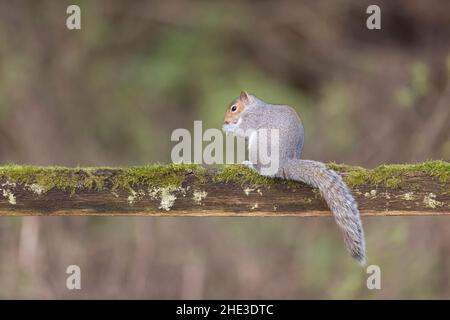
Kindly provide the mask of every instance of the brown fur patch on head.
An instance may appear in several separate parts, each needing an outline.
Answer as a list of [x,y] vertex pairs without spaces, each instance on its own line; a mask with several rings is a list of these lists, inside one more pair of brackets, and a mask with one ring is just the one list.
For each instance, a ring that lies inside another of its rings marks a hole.
[[240,113],[244,111],[246,104],[248,101],[248,96],[244,97],[243,97],[241,92],[241,95],[235,99],[229,105],[227,109],[225,114],[224,121],[225,124],[236,123],[239,118]]

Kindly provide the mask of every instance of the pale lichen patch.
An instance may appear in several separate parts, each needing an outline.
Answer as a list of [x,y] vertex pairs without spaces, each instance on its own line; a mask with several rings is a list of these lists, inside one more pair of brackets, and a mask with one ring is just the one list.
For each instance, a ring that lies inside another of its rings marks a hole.
[[412,192],[408,192],[404,194],[400,197],[403,199],[407,201],[411,201],[415,199],[414,193]]
[[145,191],[141,190],[136,191],[132,190],[131,189],[130,194],[127,199],[128,203],[131,205],[137,201],[138,200],[143,199],[141,198],[145,196]]
[[134,203],[135,199],[135,198],[137,194],[134,190],[131,190],[130,194],[127,199],[128,202],[131,206]]
[[45,191],[43,187],[36,183],[32,183],[34,184],[25,184],[26,187],[32,192],[38,195],[42,195],[44,192]]
[[364,195],[364,197],[368,198],[372,197],[371,196],[369,192],[365,192]]
[[202,200],[207,197],[207,193],[208,192],[204,191],[195,190],[193,193],[193,199],[196,204],[200,205],[202,204]]
[[17,204],[15,195],[8,189],[3,189],[3,195],[8,201],[11,205],[13,205]]
[[427,208],[431,208],[435,209],[436,208],[441,207],[445,204],[435,199],[436,197],[437,196],[433,193],[429,193],[424,197],[423,202]]
[[247,187],[243,189],[243,190],[247,197],[250,193],[251,192],[255,190],[254,188],[253,188]]
[[368,198],[372,198],[372,199],[376,197],[377,195],[377,191],[375,189],[371,189],[373,190],[370,190],[370,192],[366,192],[364,193],[364,197]]
[[158,208],[166,211],[170,211],[175,202],[177,198],[176,194],[175,196],[175,192],[176,192],[180,193],[183,197],[186,196],[186,189],[182,187],[178,187],[171,186],[167,187],[155,188],[150,188],[148,191],[149,195],[152,200],[160,199],[160,204]]
[[172,188],[168,187],[169,188],[161,188],[161,191],[160,196],[161,200],[160,204],[159,209],[162,209],[168,211],[171,209],[175,202],[175,201],[177,198],[172,191],[173,191]]
[[15,188],[16,187],[16,183],[15,182],[5,181],[5,182],[1,184],[1,187],[11,188]]
[[255,210],[255,209],[259,208],[259,207],[258,203],[255,203],[251,208],[251,210]]
[[154,188],[149,188],[148,192],[150,197],[152,200],[156,200],[158,198],[159,190],[160,189]]
[[7,181],[3,183],[2,182],[0,190],[2,190],[3,197],[8,200],[8,202],[12,205],[16,205],[17,203],[16,198],[13,192],[13,190],[16,186],[16,183]]

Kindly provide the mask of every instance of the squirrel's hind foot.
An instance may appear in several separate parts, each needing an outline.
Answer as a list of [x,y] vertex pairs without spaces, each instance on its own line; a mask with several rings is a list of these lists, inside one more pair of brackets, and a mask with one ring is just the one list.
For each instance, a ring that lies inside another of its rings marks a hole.
[[255,166],[254,165],[254,164],[247,160],[246,160],[242,162],[242,166],[243,165],[253,170],[256,170]]

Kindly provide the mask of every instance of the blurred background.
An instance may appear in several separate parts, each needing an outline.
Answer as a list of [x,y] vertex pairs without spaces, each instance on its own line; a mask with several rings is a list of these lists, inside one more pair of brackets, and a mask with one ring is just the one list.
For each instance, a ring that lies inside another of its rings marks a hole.
[[[446,0],[340,1],[132,1],[112,1],[0,0],[0,164],[10,163],[42,165],[87,166],[140,165],[157,162],[170,163],[170,133],[177,128],[193,128],[193,120],[203,120],[203,127],[221,127],[226,105],[244,88],[269,102],[293,105],[302,117],[306,131],[304,158],[372,167],[383,163],[420,162],[429,159],[450,160],[450,2]],[[353,299],[376,298],[450,298],[450,217],[364,217],[369,263],[380,265],[382,274],[381,290],[370,291],[366,287],[367,274],[346,254],[341,237],[332,218],[134,218],[112,217],[0,217],[0,298],[336,298]],[[66,267],[72,264],[80,265],[82,274],[82,291],[66,290]],[[81,30],[69,31],[65,25],[69,3],[81,6]],[[381,30],[368,30],[366,9],[371,3],[381,6]]]

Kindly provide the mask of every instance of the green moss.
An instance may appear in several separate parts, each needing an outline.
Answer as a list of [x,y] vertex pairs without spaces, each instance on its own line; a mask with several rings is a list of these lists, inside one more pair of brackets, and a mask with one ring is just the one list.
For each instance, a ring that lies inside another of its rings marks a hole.
[[260,175],[255,171],[243,165],[226,165],[218,171],[214,178],[214,182],[222,182],[226,183],[230,182],[237,183],[242,185],[246,183],[256,185],[271,185],[275,183],[276,179],[271,178]]
[[382,165],[372,169],[367,169],[360,167],[354,167],[346,165],[332,163],[328,164],[328,167],[339,172],[345,172],[346,174],[344,179],[349,186],[356,186],[369,183],[372,184],[380,184],[390,188],[396,188],[402,183],[402,178],[419,173],[423,173],[437,178],[442,182],[447,182],[450,178],[450,163],[439,160],[415,164],[402,164]]
[[[344,179],[349,186],[356,186],[364,184],[370,184],[383,185],[393,189],[398,188],[401,183],[403,178],[409,175],[413,175],[420,172],[437,178],[442,182],[447,182],[450,178],[450,163],[439,160],[416,164],[402,164],[382,165],[373,169],[366,169],[361,167],[332,163],[328,164],[329,168],[346,174]],[[217,182],[233,182],[241,184],[270,185],[281,181],[288,184],[295,185],[295,182],[261,176],[253,170],[241,165],[225,165],[217,174],[213,180]]]
[[398,188],[401,182],[401,179],[398,177],[394,177],[386,179],[385,183],[386,187],[388,187],[393,189]]
[[[13,165],[8,165],[0,167],[0,176],[6,177],[8,182],[29,185],[37,185],[45,192],[55,189],[74,192],[78,189],[84,189],[100,191],[104,189],[106,183],[110,184],[112,190],[122,189],[125,190],[130,190],[137,185],[143,185],[151,187],[179,187],[184,180],[185,174],[193,172],[198,181],[204,182],[206,170],[202,167],[197,165],[186,165],[176,164],[164,165],[156,164],[152,165],[138,167],[110,168],[76,168],[54,167],[44,167]],[[112,174],[103,174],[108,171]]]
[[277,183],[280,184],[280,183],[285,184],[291,187],[295,187],[300,185],[302,183],[295,181],[290,180],[286,180],[279,178],[273,178],[265,176],[260,175],[255,171],[243,165],[237,164],[233,164],[229,165],[224,165],[217,173],[213,178],[214,182],[221,182],[226,183],[230,182],[235,183],[242,185],[267,186],[273,185]]
[[[192,186],[197,189],[206,182],[206,169],[199,165],[172,164],[166,165],[157,164],[146,166],[107,168],[82,168],[44,167],[13,165],[0,166],[0,177],[5,177],[8,183],[18,183],[24,185],[34,192],[46,192],[52,189],[57,189],[74,192],[78,189],[84,189],[101,191],[105,189],[130,191],[137,186],[144,186],[157,188],[180,187],[188,173],[193,173],[195,178],[192,182]],[[367,183],[384,185],[390,188],[397,188],[402,182],[403,178],[420,172],[438,178],[442,183],[450,180],[450,163],[443,161],[431,161],[419,164],[393,165],[383,165],[371,170],[357,167],[332,163],[328,165],[331,169],[341,172],[345,172],[345,181],[351,186],[356,186]],[[268,186],[279,183],[295,186],[297,182],[261,176],[256,172],[242,165],[224,165],[212,179],[216,182],[234,182],[242,185],[247,184],[262,186]]]
[[157,164],[147,166],[122,168],[117,176],[113,178],[113,189],[129,189],[136,185],[142,185],[156,187],[176,187],[181,186],[186,174],[192,172],[196,177],[198,182],[204,182],[206,168],[198,165],[176,164],[163,165]]
[[8,165],[0,168],[0,176],[3,176],[7,178],[9,182],[15,183],[28,184],[26,185],[36,184],[40,186],[44,192],[54,188],[74,191],[75,189],[84,187],[90,189],[94,187],[100,190],[103,186],[103,182],[101,177],[97,177],[92,174],[95,169],[85,168],[84,169],[78,168],[50,167],[20,166],[22,165]]

